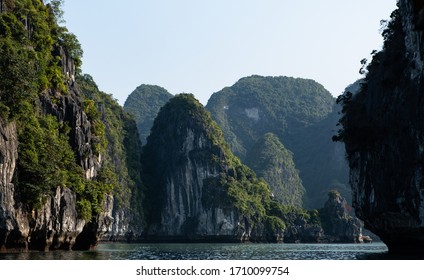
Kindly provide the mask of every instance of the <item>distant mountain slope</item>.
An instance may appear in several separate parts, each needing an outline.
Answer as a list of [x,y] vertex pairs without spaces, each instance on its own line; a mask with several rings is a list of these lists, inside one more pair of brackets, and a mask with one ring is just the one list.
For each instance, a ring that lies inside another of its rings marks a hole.
[[271,133],[267,133],[259,139],[248,153],[246,159],[246,164],[251,167],[258,177],[264,178],[268,183],[276,200],[286,205],[297,206],[302,206],[302,200],[305,190],[300,179],[298,172],[293,161],[292,153],[285,148],[276,135]]
[[348,170],[344,158],[343,145],[333,143],[331,138],[335,131],[338,117],[337,110],[334,110],[335,100],[323,86],[312,80],[287,77],[273,77],[251,76],[241,79],[231,87],[227,87],[212,95],[206,107],[211,113],[213,118],[223,130],[226,139],[229,143],[233,152],[243,160],[256,141],[264,134],[270,132],[274,133],[284,145],[288,149],[293,153],[293,158],[307,192],[306,206],[316,208],[321,207],[327,198],[328,189],[333,188],[337,189],[346,195],[345,185],[348,181]]
[[268,132],[273,132],[280,137],[293,135],[303,128],[310,126],[325,118],[331,111],[335,101],[329,92],[321,85],[312,80],[298,79],[287,77],[271,77],[251,76],[240,80],[234,85],[212,95],[206,107],[211,113],[213,117],[222,128],[233,150],[241,158],[245,158],[246,150],[250,148],[259,137]]
[[129,113],[133,115],[136,121],[138,130],[139,130],[140,139],[144,145],[152,127],[154,119],[157,115],[160,109],[169,99],[173,97],[167,90],[161,87],[153,85],[147,85],[143,84],[138,87],[130,94],[125,102],[124,106],[124,110]]

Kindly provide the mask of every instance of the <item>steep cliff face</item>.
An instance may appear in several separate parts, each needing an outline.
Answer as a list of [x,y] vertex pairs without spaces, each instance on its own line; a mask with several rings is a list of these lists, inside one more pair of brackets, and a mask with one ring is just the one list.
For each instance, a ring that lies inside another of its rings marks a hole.
[[[14,186],[12,181],[15,170],[17,157],[17,145],[18,147],[16,128],[15,124],[8,124],[3,121],[3,119],[0,119],[0,196],[0,241],[1,249],[3,249],[10,239],[15,239],[14,237],[10,238],[9,235],[14,234],[13,231],[19,222],[25,216],[20,215],[17,219],[18,214],[14,206]],[[24,240],[17,242],[22,244],[20,245],[25,247]]]
[[[18,188],[12,183],[16,178],[18,155],[17,151],[18,145],[18,136],[15,123],[6,123],[2,121],[1,125],[3,140],[0,144],[3,162],[1,172],[2,178],[0,194],[2,202],[0,214],[1,227],[1,236],[0,243],[3,249],[24,249],[38,250],[61,249],[70,249],[74,246],[78,235],[84,230],[84,226],[89,227],[77,212],[77,198],[75,193],[66,187],[58,187],[43,199],[43,203],[39,206],[34,208],[30,207],[21,199],[24,191]],[[101,166],[100,155],[95,156],[92,147],[91,125],[78,102],[79,100],[73,92],[64,96],[60,96],[61,102],[52,103],[49,95],[43,95],[40,100],[45,114],[54,115],[62,122],[68,122],[72,128],[70,142],[73,146],[79,162],[83,169],[88,180],[95,177]],[[96,243],[96,237],[88,240],[75,244],[82,248],[88,248]]]
[[82,52],[74,35],[56,24],[57,16],[48,4],[44,5],[42,1],[16,1],[13,5],[1,10],[0,23],[0,129],[0,250],[23,250],[88,249],[96,245],[100,239],[116,240],[136,237],[141,233],[142,215],[138,204],[140,181],[139,167],[141,151],[134,121],[123,113],[122,109],[110,96],[100,95],[96,97],[85,95],[76,81],[76,72],[80,63]]
[[350,177],[353,193],[353,205],[359,218],[365,222],[365,227],[377,234],[388,246],[390,251],[395,252],[421,253],[424,242],[424,183],[423,179],[424,137],[424,128],[422,120],[424,115],[424,99],[422,98],[424,90],[424,56],[423,33],[415,28],[414,23],[420,13],[414,6],[415,1],[399,0],[399,9],[392,13],[392,18],[383,34],[385,41],[383,50],[375,54],[368,68],[368,72],[360,92],[355,95],[346,94],[338,99],[344,106],[344,116],[341,120],[343,127],[338,136],[345,142],[351,171]]
[[51,92],[40,97],[41,106],[40,107],[45,115],[52,115],[56,117],[60,123],[68,123],[70,128],[69,137],[70,144],[76,153],[76,159],[79,165],[82,166],[85,171],[85,178],[90,179],[96,177],[98,172],[101,168],[102,160],[100,155],[94,151],[94,143],[96,140],[91,130],[92,125],[83,109],[82,100],[78,91],[72,87],[69,93],[65,95],[57,92]]
[[142,204],[141,206],[142,194],[141,167],[141,144],[135,120],[128,114],[124,110],[111,95],[105,93],[99,90],[96,84],[90,75],[85,74],[77,77],[77,82],[78,88],[85,100],[86,105],[91,103],[98,110],[93,114],[97,116],[97,121],[101,121],[105,128],[105,149],[102,155],[105,167],[110,174],[108,181],[114,185],[113,193],[108,195],[103,203],[103,211],[99,219],[102,223],[99,224],[99,231],[101,234],[101,240],[125,241],[139,239],[144,227]]
[[[116,193],[105,196],[97,215],[87,223],[81,216],[79,209],[77,194],[67,187],[59,187],[44,199],[43,203],[39,207],[31,208],[21,200],[22,190],[17,189],[13,183],[17,170],[18,150],[18,136],[15,123],[7,123],[1,120],[0,127],[1,132],[0,147],[1,170],[0,199],[0,245],[2,250],[24,250],[87,249],[95,246],[98,240],[126,240],[140,236],[142,223],[139,208],[136,203],[131,209],[129,205],[130,201],[124,202],[124,197],[129,196],[128,200],[136,199],[137,185],[128,177],[119,182],[115,181]],[[70,88],[70,92],[66,95],[50,92],[52,93],[40,96],[41,108],[46,115],[54,115],[61,122],[68,123],[71,131],[69,141],[75,153],[78,164],[83,167],[85,179],[90,180],[98,177],[105,163],[112,164],[101,159],[106,157],[96,152],[94,148],[96,135],[92,133],[92,125],[83,109],[82,99],[77,95],[81,94],[74,88]],[[127,143],[132,145],[133,149],[137,149],[138,133]],[[129,162],[121,162],[119,168],[128,168]],[[127,185],[132,185],[131,191],[125,189]],[[137,131],[134,124],[130,131]],[[126,194],[119,194],[119,190]]]
[[38,209],[30,211],[19,199],[19,191],[16,190],[12,180],[15,175],[18,156],[18,137],[15,123],[6,123],[0,119],[0,157],[1,161],[0,166],[1,181],[0,182],[0,250],[23,250],[30,249],[37,250],[60,249],[69,249],[73,247],[77,237],[83,230],[85,224],[84,220],[80,219],[76,209],[76,196],[70,189],[58,187],[55,193]]
[[[201,104],[191,95],[181,94],[170,100],[161,110],[155,121],[151,133],[143,150],[143,169],[147,187],[146,198],[149,225],[148,238],[163,240],[210,240],[235,241],[265,238],[267,231],[265,227],[266,213],[265,205],[270,201],[271,196],[269,188],[264,183],[257,180],[253,172],[241,164],[239,160],[233,156],[223,138],[221,130],[217,127]],[[282,229],[277,224],[270,235],[281,233]]]

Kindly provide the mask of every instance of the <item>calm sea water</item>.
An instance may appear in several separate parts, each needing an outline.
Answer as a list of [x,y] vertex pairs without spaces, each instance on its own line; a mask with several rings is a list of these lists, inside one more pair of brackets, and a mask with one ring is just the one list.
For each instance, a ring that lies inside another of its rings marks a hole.
[[78,260],[207,260],[211,259],[216,260],[269,260],[274,259],[297,260],[318,260],[322,259],[329,260],[382,259],[394,259],[388,253],[387,246],[383,243],[376,242],[367,244],[132,244],[114,243],[100,244],[94,251],[46,252],[36,252],[0,254],[0,259],[17,260],[39,259],[46,260],[59,260],[63,259]]

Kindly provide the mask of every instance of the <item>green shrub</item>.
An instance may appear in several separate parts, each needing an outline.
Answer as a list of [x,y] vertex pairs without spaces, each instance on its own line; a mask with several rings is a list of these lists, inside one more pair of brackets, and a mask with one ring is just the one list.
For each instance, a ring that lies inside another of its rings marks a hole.
[[80,218],[85,220],[86,221],[91,221],[92,219],[92,210],[91,203],[89,200],[85,199],[80,199],[82,200],[77,201],[77,211]]

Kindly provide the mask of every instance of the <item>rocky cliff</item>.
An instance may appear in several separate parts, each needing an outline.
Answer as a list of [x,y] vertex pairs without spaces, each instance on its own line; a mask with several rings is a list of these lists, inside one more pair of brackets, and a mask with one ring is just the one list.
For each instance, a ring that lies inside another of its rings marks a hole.
[[0,119],[0,128],[1,134],[0,141],[1,167],[0,172],[1,176],[0,189],[0,250],[25,250],[30,249],[37,250],[60,249],[69,249],[75,246],[81,246],[85,248],[95,244],[95,240],[83,240],[84,245],[79,243],[75,244],[77,238],[84,229],[86,222],[78,216],[76,205],[77,200],[75,193],[66,187],[57,187],[55,191],[48,197],[44,199],[44,203],[38,208],[29,208],[21,199],[22,193],[14,184],[14,177],[16,177],[18,156],[18,136],[15,123],[7,123]]
[[152,131],[143,150],[142,160],[145,182],[147,189],[146,195],[148,228],[148,238],[162,240],[197,240],[206,241],[210,240],[229,241],[264,240],[268,238],[277,240],[283,229],[283,222],[277,217],[268,217],[266,208],[271,199],[271,193],[267,185],[257,179],[254,173],[240,162],[231,152],[223,138],[222,132],[203,107],[192,95],[182,94],[171,99],[161,110],[153,125]]
[[353,214],[351,206],[347,202],[345,198],[341,196],[339,192],[333,190],[329,192],[327,201],[322,209],[320,209],[321,223],[326,236],[327,242],[354,243],[362,242],[362,224],[358,218],[352,216]]
[[100,91],[93,79],[90,75],[85,74],[77,77],[77,83],[78,89],[85,100],[97,109],[92,117],[95,123],[104,125],[104,149],[102,158],[107,171],[99,175],[114,186],[112,194],[109,194],[103,202],[102,209],[104,209],[99,220],[105,221],[99,225],[99,231],[101,234],[101,240],[112,241],[127,241],[139,239],[144,227],[142,203],[141,158],[141,144],[135,120],[128,114],[124,110],[111,95]]
[[[81,194],[76,193],[73,186],[66,187],[58,186],[46,195],[41,205],[37,207],[30,207],[22,197],[26,195],[19,187],[22,183],[14,184],[19,179],[18,156],[19,139],[15,123],[0,122],[1,137],[0,144],[1,156],[0,209],[0,244],[3,250],[27,249],[34,250],[77,249],[87,249],[92,247],[101,239],[127,239],[131,229],[129,225],[132,221],[135,213],[130,213],[129,209],[125,210],[117,205],[117,194],[110,193],[102,198],[101,207],[90,220],[84,220],[81,216],[79,204]],[[98,138],[92,131],[92,124],[83,109],[81,94],[75,87],[71,86],[67,95],[52,91],[40,96],[40,108],[45,115],[54,116],[59,122],[68,124],[70,129],[69,136],[69,143],[75,154],[75,159],[84,172],[84,179],[96,181],[106,164],[111,164],[104,160],[107,155],[98,152],[94,147]],[[117,189],[119,184],[123,185],[127,183],[114,182]],[[132,131],[136,131],[135,124]],[[134,143],[138,142],[138,135]],[[122,165],[126,166],[125,161]]]
[[366,227],[379,236],[388,246],[390,252],[407,253],[421,253],[424,242],[424,204],[423,155],[424,129],[423,123],[424,61],[423,33],[420,26],[416,24],[422,15],[421,1],[399,0],[398,9],[394,11],[383,34],[385,41],[383,50],[373,54],[373,59],[367,68],[368,72],[360,90],[357,94],[348,93],[338,98],[343,105],[344,117],[339,121],[343,126],[337,138],[345,141],[350,168],[350,182],[353,192],[353,203],[357,216],[364,221]]
[[0,250],[23,250],[88,249],[96,245],[100,239],[117,240],[139,235],[142,216],[140,208],[137,203],[140,185],[139,163],[140,145],[134,121],[125,115],[121,107],[110,97],[102,102],[85,93],[76,79],[82,52],[75,36],[56,24],[57,16],[52,8],[41,1],[18,1],[8,1],[0,16],[0,127]]

